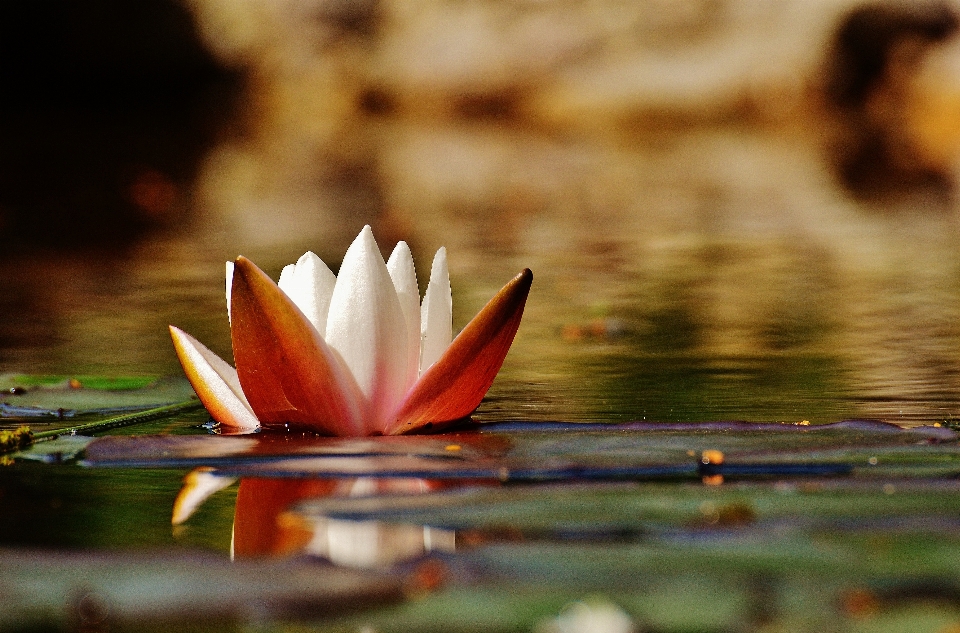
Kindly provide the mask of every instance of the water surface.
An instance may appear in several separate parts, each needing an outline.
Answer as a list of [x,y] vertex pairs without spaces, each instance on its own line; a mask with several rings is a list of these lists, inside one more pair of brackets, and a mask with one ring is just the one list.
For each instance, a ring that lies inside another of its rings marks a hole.
[[[886,204],[858,202],[835,183],[814,140],[798,129],[766,130],[735,126],[676,130],[647,138],[601,138],[542,134],[483,123],[427,125],[375,117],[326,138],[276,135],[229,140],[213,147],[189,190],[192,209],[179,224],[117,247],[19,248],[0,254],[0,368],[5,372],[112,375],[181,375],[166,328],[175,323],[230,359],[222,262],[244,253],[272,275],[310,248],[336,269],[346,247],[364,224],[370,223],[385,253],[401,238],[412,246],[423,289],[434,250],[447,246],[454,297],[454,326],[459,327],[524,266],[534,270],[534,283],[519,334],[492,389],[474,417],[477,421],[662,422],[733,420],[822,424],[850,418],[872,418],[908,425],[951,423],[960,415],[960,275],[955,210],[922,198]],[[836,617],[859,618],[850,592],[861,589],[880,607],[888,630],[897,630],[902,605],[926,609],[928,596],[948,606],[921,616],[948,623],[953,597],[900,584],[891,561],[911,559],[911,572],[940,586],[955,581],[957,525],[942,513],[938,498],[953,503],[953,483],[917,488],[919,509],[902,503],[912,495],[900,480],[857,485],[790,478],[709,486],[693,481],[544,489],[543,504],[573,523],[529,528],[496,524],[497,507],[480,506],[480,526],[385,525],[349,514],[350,499],[443,492],[452,483],[248,478],[215,494],[184,524],[171,526],[171,512],[187,469],[100,468],[20,462],[0,470],[0,545],[57,552],[211,552],[226,561],[243,507],[251,523],[281,526],[267,541],[248,536],[241,544],[260,556],[303,556],[378,569],[378,580],[403,578],[411,595],[451,587],[424,600],[338,622],[347,631],[375,622],[382,629],[446,630],[451,609],[464,630],[528,630],[586,593],[602,593],[657,630],[755,630],[776,618],[813,632]],[[609,510],[628,499],[672,512],[668,521],[645,509],[605,531],[577,512],[580,497]],[[205,412],[116,432],[207,435]],[[793,495],[809,496],[813,514],[860,507],[877,517],[819,520],[794,517]],[[295,503],[345,498],[346,516],[288,513]],[[466,481],[465,491],[499,487],[496,481]],[[539,494],[507,486],[505,500]],[[769,508],[783,508],[791,518],[766,517]],[[856,453],[858,468],[869,470],[869,456]],[[693,470],[697,451],[679,451]],[[938,463],[946,473],[953,463],[949,451]],[[857,561],[841,570],[835,560]]]
[[4,290],[0,299],[0,359],[5,371],[112,374],[179,374],[165,325],[178,324],[229,358],[221,263],[242,252],[272,274],[310,248],[334,268],[363,223],[371,223],[385,253],[401,238],[411,243],[423,285],[435,248],[448,247],[454,293],[455,327],[461,327],[494,292],[524,266],[533,269],[536,279],[517,341],[478,418],[495,419],[832,421],[857,416],[909,423],[951,420],[956,413],[960,351],[960,283],[955,210],[923,200],[885,205],[858,203],[834,182],[815,143],[798,132],[731,128],[677,131],[656,139],[556,138],[478,124],[430,126],[376,120],[333,142],[354,144],[352,161],[315,162],[325,143],[286,148],[283,164],[257,140],[236,141],[213,148],[194,190],[192,219],[117,249],[18,250],[0,257]]

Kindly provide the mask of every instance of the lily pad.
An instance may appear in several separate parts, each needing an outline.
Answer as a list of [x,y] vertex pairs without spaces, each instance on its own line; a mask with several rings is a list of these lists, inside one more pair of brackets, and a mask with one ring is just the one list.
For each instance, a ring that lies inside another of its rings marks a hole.
[[[618,425],[486,425],[475,431],[429,436],[350,439],[259,434],[238,437],[158,436],[101,438],[87,446],[84,464],[91,466],[214,467],[227,476],[352,476],[485,479],[504,481],[534,481],[612,479],[698,479],[705,476],[754,477],[847,475],[855,472],[873,476],[926,477],[950,475],[960,471],[960,450],[952,430],[934,427],[906,429],[879,422],[846,422],[829,425],[804,427],[797,425],[738,425],[736,433],[729,432],[732,423],[696,423],[659,426],[643,422]],[[704,463],[703,451],[713,451],[722,457],[721,461]]]
[[246,562],[234,564],[224,558],[200,553],[56,553],[28,550],[0,550],[0,575],[4,580],[4,605],[0,612],[0,629],[56,624],[58,629],[79,623],[81,629],[96,624],[98,628],[118,624],[136,628],[213,620],[241,623],[269,618],[312,617],[337,613],[349,608],[397,601],[401,596],[399,580],[301,562]]
[[88,448],[85,464],[101,466],[211,466],[223,464],[235,464],[242,461],[271,461],[279,459],[323,456],[334,457],[360,457],[410,455],[448,458],[461,457],[476,459],[498,453],[504,443],[476,435],[477,446],[456,443],[458,435],[428,436],[394,436],[370,438],[342,438],[264,433],[238,436],[207,435],[203,436],[172,436],[160,435],[129,437],[110,436],[101,438]]
[[0,379],[0,426],[12,426],[26,421],[34,428],[45,422],[50,422],[48,428],[54,428],[58,422],[82,416],[89,419],[129,411],[133,411],[186,401],[195,395],[188,381],[180,377],[119,377],[115,378],[87,376],[74,377],[56,376],[37,376],[17,374],[1,374]]
[[[233,537],[235,555],[310,555],[325,574],[331,563],[380,566],[374,576],[394,582],[398,577],[420,599],[365,609],[361,615],[331,614],[318,623],[324,630],[515,631],[547,626],[572,602],[598,595],[621,608],[642,630],[683,631],[753,629],[774,621],[790,630],[820,631],[839,621],[858,622],[856,596],[868,595],[875,613],[896,623],[900,606],[929,606],[929,588],[960,586],[960,570],[955,553],[960,544],[960,449],[954,431],[941,427],[910,429],[868,420],[818,426],[724,423],[668,424],[491,424],[440,435],[346,439],[269,432],[240,436],[194,435],[111,436],[94,439],[85,447],[82,475],[152,472],[178,479],[175,469],[197,467],[220,482],[209,492],[218,496],[174,530],[202,530],[203,512],[235,492],[215,492],[240,476],[234,511],[217,519],[224,540]],[[376,559],[363,545],[375,543],[383,555]],[[953,606],[932,610],[937,618]],[[875,630],[900,630],[893,623]]]
[[[956,618],[956,566],[946,562],[960,543],[954,537],[941,541],[929,535],[906,537],[896,542],[874,536],[859,540],[826,537],[813,541],[769,535],[765,538],[733,539],[703,539],[677,543],[551,544],[518,542],[483,547],[417,564],[419,569],[430,568],[448,581],[444,590],[424,598],[325,623],[324,631],[357,631],[362,624],[378,631],[502,631],[535,630],[577,601],[599,599],[619,606],[636,624],[635,629],[676,633],[691,631],[787,630],[812,633],[823,630],[897,632],[908,630],[942,630]],[[928,629],[912,627],[933,621],[942,625]],[[911,559],[906,568],[896,569],[898,559]]]
[[0,375],[0,390],[6,391],[39,387],[52,388],[68,388],[75,389],[80,388],[100,390],[132,390],[141,389],[155,383],[158,378],[151,376],[138,376],[114,377],[87,375],[40,375],[5,373]]
[[359,498],[325,496],[300,503],[297,511],[307,517],[361,521],[382,521],[458,530],[486,530],[495,543],[497,534],[524,535],[525,540],[589,539],[610,540],[662,538],[684,540],[684,533],[703,534],[707,531],[732,530],[753,536],[790,531],[847,531],[885,529],[891,532],[924,529],[960,532],[960,482],[909,480],[887,483],[832,479],[803,482],[783,482],[776,486],[756,483],[716,486],[681,484],[569,484],[545,486],[485,487],[436,492],[430,495]]
[[[853,478],[802,482],[746,483],[718,486],[660,483],[488,487],[389,497],[325,497],[301,502],[285,519],[301,526],[313,525],[315,543],[334,524],[339,532],[360,532],[375,524],[383,536],[402,526],[426,526],[429,530],[455,534],[456,551],[409,562],[408,567],[443,577],[445,590],[420,600],[363,614],[363,623],[380,631],[528,631],[557,615],[570,602],[597,595],[625,610],[640,630],[679,631],[762,630],[761,623],[795,631],[857,630],[867,619],[876,631],[901,631],[900,609],[923,607],[941,619],[955,612],[960,566],[955,553],[960,544],[960,485],[955,481],[862,482]],[[324,630],[355,630],[361,619],[349,616],[327,625]]]
[[24,450],[11,454],[10,457],[14,459],[24,459],[49,463],[58,463],[75,459],[94,438],[87,436],[66,434],[50,440],[34,443]]

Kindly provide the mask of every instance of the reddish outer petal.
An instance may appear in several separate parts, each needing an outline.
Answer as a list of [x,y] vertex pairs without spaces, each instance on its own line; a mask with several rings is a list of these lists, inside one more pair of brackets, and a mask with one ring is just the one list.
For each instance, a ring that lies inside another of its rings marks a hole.
[[417,382],[403,403],[393,426],[387,430],[386,434],[400,434],[415,430],[429,423],[437,424],[461,419],[474,411],[492,384],[512,343],[520,322],[533,277],[530,269],[525,269],[494,296],[455,339],[441,357]]
[[287,424],[331,435],[349,436],[361,434],[358,406],[351,377],[340,367],[339,361],[304,315],[270,278],[246,258],[241,257],[236,260],[231,297],[231,331],[234,355],[240,382],[251,407],[263,426]]
[[252,432],[257,426],[252,414],[245,416],[242,410],[245,406],[235,396],[232,402],[225,402],[218,394],[230,390],[225,384],[215,385],[210,383],[202,367],[198,366],[194,356],[189,348],[194,339],[178,328],[171,325],[169,327],[175,350],[187,377],[198,397],[214,420],[225,426]]

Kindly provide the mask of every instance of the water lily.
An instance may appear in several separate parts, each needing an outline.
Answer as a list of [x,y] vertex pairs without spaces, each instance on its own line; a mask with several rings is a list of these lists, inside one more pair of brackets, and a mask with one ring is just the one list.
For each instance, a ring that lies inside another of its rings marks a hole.
[[517,331],[533,276],[527,268],[500,290],[454,340],[452,336],[452,303],[445,248],[437,251],[422,303],[410,248],[401,241],[385,263],[368,225],[347,250],[337,277],[310,251],[283,271],[277,284],[245,257],[227,264],[227,301],[236,369],[189,335],[174,326],[169,327],[179,359],[198,396],[216,421],[226,428],[247,432],[261,426],[305,429],[328,435],[351,436],[398,434],[441,425],[467,417],[476,409],[497,375]]

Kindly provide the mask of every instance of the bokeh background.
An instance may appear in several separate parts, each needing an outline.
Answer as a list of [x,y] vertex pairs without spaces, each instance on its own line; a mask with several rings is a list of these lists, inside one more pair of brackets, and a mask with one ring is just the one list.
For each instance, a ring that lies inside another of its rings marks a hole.
[[223,292],[223,261],[244,253],[273,275],[309,248],[334,267],[363,224],[371,224],[385,253],[401,238],[413,248],[423,288],[432,253],[443,244],[449,250],[457,328],[522,267],[534,269],[535,282],[518,340],[478,417],[483,418],[824,421],[870,416],[905,423],[952,421],[960,412],[960,264],[957,193],[960,137],[960,9],[958,3],[833,0],[424,0],[95,0],[28,3],[3,0],[0,14],[0,371],[117,374],[180,374],[166,330],[175,323],[230,358]]

